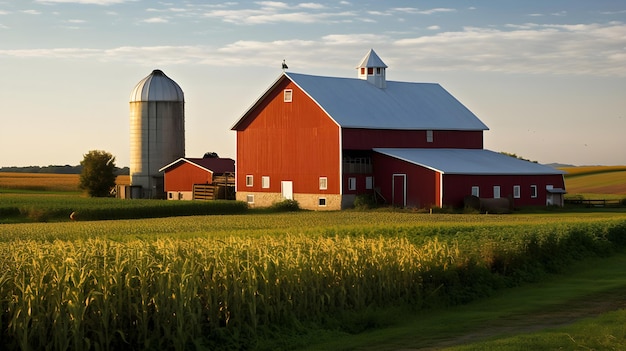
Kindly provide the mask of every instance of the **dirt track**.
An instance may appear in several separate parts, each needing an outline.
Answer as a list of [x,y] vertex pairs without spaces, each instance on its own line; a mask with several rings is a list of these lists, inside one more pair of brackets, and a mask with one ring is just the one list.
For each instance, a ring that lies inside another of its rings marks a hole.
[[626,308],[626,288],[615,290],[591,296],[555,306],[545,311],[531,314],[515,315],[491,321],[478,330],[464,334],[454,338],[439,341],[427,347],[419,348],[404,348],[397,351],[430,351],[452,346],[481,341],[487,338],[502,335],[511,335],[534,332],[546,329],[568,325],[585,318],[595,317],[607,312]]

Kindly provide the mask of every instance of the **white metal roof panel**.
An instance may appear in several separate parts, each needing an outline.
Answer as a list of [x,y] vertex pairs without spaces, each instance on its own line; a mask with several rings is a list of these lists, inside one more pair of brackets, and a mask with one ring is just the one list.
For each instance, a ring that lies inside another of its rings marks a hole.
[[361,62],[357,67],[357,68],[366,67],[381,67],[386,68],[388,67],[380,58],[374,51],[375,50],[371,49],[362,60]]
[[353,78],[339,78],[290,73],[283,73],[317,102],[342,128],[390,129],[421,130],[488,130],[487,126],[480,121],[474,114],[437,83],[416,83],[387,81],[385,90],[378,88],[365,80]]
[[489,150],[481,149],[420,149],[398,148],[375,148],[373,151],[447,174],[486,175],[533,175],[564,174],[564,172],[554,168],[536,163],[519,159]]
[[130,98],[130,102],[165,101],[184,102],[184,95],[182,90],[179,85],[160,70],[154,70],[152,73],[140,81],[135,87],[131,93]]

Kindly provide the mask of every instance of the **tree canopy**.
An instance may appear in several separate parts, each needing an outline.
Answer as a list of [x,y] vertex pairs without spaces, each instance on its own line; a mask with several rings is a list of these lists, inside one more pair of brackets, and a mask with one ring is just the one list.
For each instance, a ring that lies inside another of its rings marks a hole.
[[110,195],[110,191],[115,185],[116,176],[115,173],[116,168],[115,163],[115,157],[111,154],[105,151],[97,150],[92,150],[85,154],[84,158],[80,163],[82,167],[82,171],[80,175],[80,188],[86,190],[90,197],[105,197]]

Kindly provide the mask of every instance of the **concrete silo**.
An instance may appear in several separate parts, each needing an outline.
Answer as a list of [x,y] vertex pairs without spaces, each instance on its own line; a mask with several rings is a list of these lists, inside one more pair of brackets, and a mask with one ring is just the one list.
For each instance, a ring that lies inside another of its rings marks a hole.
[[185,155],[184,104],[184,93],[178,84],[168,77],[160,70],[154,70],[151,74],[140,81],[131,92],[130,99],[130,166],[131,198],[164,198],[163,175],[159,172],[160,168]]

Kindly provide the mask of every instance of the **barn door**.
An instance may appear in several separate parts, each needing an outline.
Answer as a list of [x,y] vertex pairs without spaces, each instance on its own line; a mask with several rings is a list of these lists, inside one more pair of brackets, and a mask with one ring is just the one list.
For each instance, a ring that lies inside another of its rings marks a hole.
[[285,199],[289,200],[293,200],[293,185],[292,181],[281,181],[281,187],[282,197]]
[[406,207],[406,174],[393,174],[392,179],[392,205],[400,207]]

